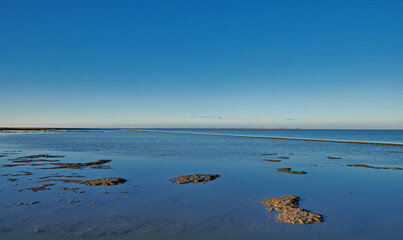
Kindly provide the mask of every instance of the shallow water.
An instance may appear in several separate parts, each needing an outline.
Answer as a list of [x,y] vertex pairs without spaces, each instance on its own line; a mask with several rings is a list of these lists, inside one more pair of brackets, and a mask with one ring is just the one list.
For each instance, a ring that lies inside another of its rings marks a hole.
[[[400,219],[403,212],[403,171],[347,167],[346,164],[363,164],[385,167],[403,167],[403,154],[390,151],[403,151],[403,147],[372,145],[227,137],[223,136],[190,135],[121,130],[117,131],[71,132],[58,132],[23,134],[0,134],[0,152],[9,156],[0,157],[0,164],[9,164],[8,159],[35,154],[65,155],[61,162],[87,162],[102,159],[111,159],[111,169],[41,169],[31,166],[0,168],[0,174],[14,174],[20,171],[31,171],[33,175],[15,177],[20,180],[13,183],[6,181],[9,176],[0,176],[1,185],[0,200],[0,239],[166,239],[329,239],[400,239],[403,234]],[[301,198],[300,207],[324,215],[325,222],[306,225],[294,225],[275,222],[276,212],[268,213],[262,204],[258,204],[261,199],[295,194]],[[24,189],[21,193],[16,190],[42,185],[36,181],[41,177],[56,173],[63,174],[79,173],[88,179],[108,177],[123,177],[129,182],[115,186],[85,186],[73,183],[66,184],[58,182],[47,191],[31,192]],[[171,183],[168,179],[191,173],[209,173],[222,175],[217,180],[203,184],[190,184],[180,185]],[[307,171],[307,175],[293,175],[275,171],[282,167],[290,167],[294,170]],[[79,187],[83,194],[63,193],[59,187]],[[14,206],[12,202],[41,202],[31,206]],[[281,156],[290,157],[277,163],[263,161],[267,159],[276,159]],[[400,132],[391,132],[391,142],[395,142]],[[389,140],[383,132],[377,139]],[[278,153],[274,156],[261,156],[265,153]],[[343,159],[327,159],[328,155]],[[81,201],[76,204],[69,203],[68,200]],[[34,233],[33,229],[42,229],[41,233]],[[223,130],[213,130],[219,133],[228,133]]]

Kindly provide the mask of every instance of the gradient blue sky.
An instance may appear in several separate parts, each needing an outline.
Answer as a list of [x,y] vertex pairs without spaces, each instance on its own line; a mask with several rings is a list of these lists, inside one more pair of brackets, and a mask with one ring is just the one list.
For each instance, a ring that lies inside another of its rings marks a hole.
[[215,0],[161,1],[28,1],[0,0],[0,126],[121,127],[269,127],[332,128],[403,128],[403,0],[296,1],[219,1]]

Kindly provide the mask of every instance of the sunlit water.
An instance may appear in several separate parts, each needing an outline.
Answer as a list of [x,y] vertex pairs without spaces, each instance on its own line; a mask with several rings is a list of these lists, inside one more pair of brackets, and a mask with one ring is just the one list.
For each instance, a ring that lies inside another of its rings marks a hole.
[[[9,164],[8,159],[29,155],[46,153],[65,156],[61,162],[87,162],[102,159],[111,159],[111,169],[92,169],[76,170],[70,169],[46,170],[31,166],[0,168],[1,175],[28,171],[33,172],[32,176],[18,176],[19,181],[13,183],[6,181],[9,176],[1,176],[0,209],[0,239],[210,239],[402,239],[403,233],[401,218],[403,211],[403,171],[347,167],[346,164],[365,164],[384,167],[403,167],[403,153],[390,151],[403,151],[403,147],[372,145],[243,138],[219,136],[195,135],[119,130],[115,131],[33,133],[29,134],[0,134],[0,154],[5,153],[6,157],[0,157],[0,164]],[[264,198],[280,197],[288,195],[301,196],[300,207],[324,215],[325,222],[307,225],[294,225],[275,222],[276,212],[268,213],[263,205],[258,203]],[[43,184],[37,182],[38,178],[56,173],[63,174],[77,173],[87,178],[122,177],[129,181],[125,184],[114,186],[85,186],[72,183],[66,184],[58,182],[47,191],[31,192],[24,189],[21,193],[16,190]],[[169,182],[170,178],[193,173],[209,173],[222,175],[217,180],[203,184],[179,184]],[[375,138],[390,142],[400,142],[402,131],[370,132]],[[294,170],[307,171],[307,175],[292,175],[275,171],[281,167],[290,167]],[[79,187],[85,194],[62,193],[59,187]],[[34,202],[41,202],[31,206],[14,206],[13,202]],[[276,159],[280,156],[290,157],[277,163],[263,161],[267,159]],[[261,156],[265,153],[277,153],[277,156]],[[254,135],[265,135],[265,131],[252,133]],[[341,157],[343,159],[328,159],[327,156]],[[41,233],[34,233],[33,229],[42,229]],[[224,130],[213,130],[219,133],[229,133]],[[351,138],[346,132],[345,139]],[[81,202],[73,204],[69,200]],[[360,139],[370,141],[374,139]]]

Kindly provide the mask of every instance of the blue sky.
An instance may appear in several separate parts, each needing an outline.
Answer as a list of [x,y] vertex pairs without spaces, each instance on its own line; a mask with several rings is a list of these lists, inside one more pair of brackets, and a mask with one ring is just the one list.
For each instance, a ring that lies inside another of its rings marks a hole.
[[253,127],[348,128],[366,128],[403,129],[403,1],[393,0],[381,1],[207,1],[12,1],[2,0],[0,6],[0,126],[122,127]]

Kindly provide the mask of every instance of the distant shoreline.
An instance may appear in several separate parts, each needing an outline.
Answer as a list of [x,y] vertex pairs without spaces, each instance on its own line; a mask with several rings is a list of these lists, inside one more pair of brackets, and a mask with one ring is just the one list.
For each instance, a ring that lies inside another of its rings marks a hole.
[[[205,133],[199,133],[185,132],[169,131],[149,130],[149,131],[154,132],[161,133],[165,133],[186,134],[201,135],[220,136],[235,137],[254,138],[267,139],[286,140],[307,141],[322,142],[339,143],[360,144],[377,145],[398,146],[403,147],[403,144],[395,143],[385,143],[371,142],[349,141],[337,140],[315,139],[298,138],[280,137],[258,136],[239,135],[233,134],[227,134]],[[135,131],[148,131],[146,130],[132,130]]]
[[119,129],[109,128],[40,128],[22,127],[17,128],[9,127],[2,127],[1,126],[0,131],[46,131],[65,130],[117,130]]

